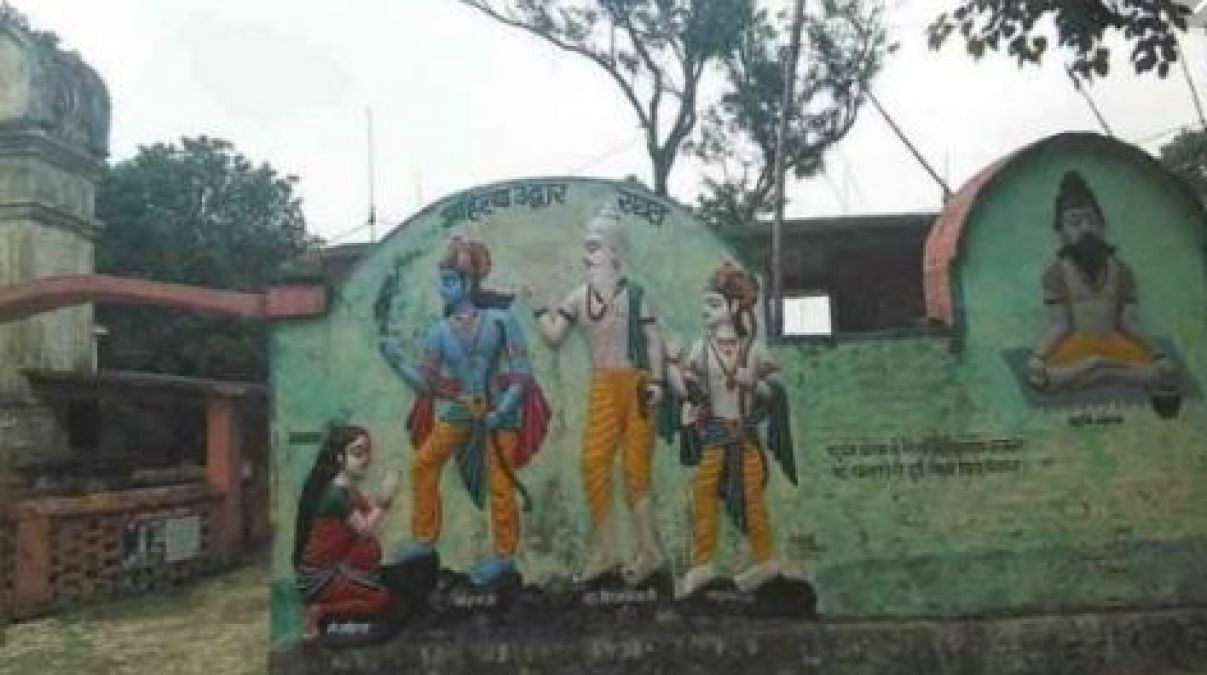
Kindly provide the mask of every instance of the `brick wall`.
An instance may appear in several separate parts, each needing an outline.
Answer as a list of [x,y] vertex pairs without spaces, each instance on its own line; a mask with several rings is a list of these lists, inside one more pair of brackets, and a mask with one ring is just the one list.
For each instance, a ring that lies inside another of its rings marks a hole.
[[[131,491],[102,493],[76,498],[53,498],[26,500],[16,506],[21,532],[19,544],[25,559],[44,561],[45,565],[31,565],[20,570],[21,578],[15,581],[14,605],[17,615],[28,615],[50,609],[108,597],[149,591],[189,579],[219,567],[227,557],[219,550],[220,497],[202,485],[185,485]],[[169,521],[180,521],[197,517],[200,537],[197,555],[169,562],[164,528]]]

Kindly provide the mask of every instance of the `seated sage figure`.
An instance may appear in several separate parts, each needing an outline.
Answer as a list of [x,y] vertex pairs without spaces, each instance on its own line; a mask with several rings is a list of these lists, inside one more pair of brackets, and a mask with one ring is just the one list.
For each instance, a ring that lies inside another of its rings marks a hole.
[[319,638],[320,620],[330,617],[374,619],[390,606],[390,594],[377,575],[382,555],[376,530],[385,512],[390,506],[396,482],[388,477],[380,497],[370,498],[360,487],[373,458],[369,432],[357,426],[336,426],[331,429],[304,485],[297,514],[293,560],[305,608],[303,638],[308,641]]
[[1046,328],[1027,365],[1027,379],[1037,389],[1054,391],[1083,389],[1104,384],[1142,386],[1155,397],[1177,397],[1179,388],[1179,368],[1143,331],[1138,320],[1139,297],[1134,273],[1106,240],[1106,220],[1097,200],[1080,173],[1068,171],[1062,179],[1055,206],[1055,228],[1061,244],[1056,257],[1043,274],[1042,284],[1046,315]]

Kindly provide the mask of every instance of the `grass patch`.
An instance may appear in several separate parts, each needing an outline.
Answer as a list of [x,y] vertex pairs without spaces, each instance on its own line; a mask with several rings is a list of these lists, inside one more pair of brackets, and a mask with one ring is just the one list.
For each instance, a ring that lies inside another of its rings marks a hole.
[[117,675],[169,674],[174,675],[256,675],[267,672],[269,561],[258,560],[248,566],[186,586],[151,595],[116,600],[9,626],[0,633],[0,675],[49,675],[87,673],[110,673]]

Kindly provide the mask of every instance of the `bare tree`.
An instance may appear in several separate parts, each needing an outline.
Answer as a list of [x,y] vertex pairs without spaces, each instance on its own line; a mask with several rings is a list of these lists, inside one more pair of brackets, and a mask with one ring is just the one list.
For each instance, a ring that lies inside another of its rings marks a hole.
[[651,163],[653,188],[657,194],[666,195],[668,179],[681,149],[698,124],[699,86],[710,66],[732,52],[742,38],[753,16],[752,0],[458,0],[463,4],[502,24],[528,32],[569,53],[580,56],[599,66],[618,87],[637,119]]
[[846,135],[855,122],[872,78],[878,73],[889,50],[880,6],[857,0],[825,0],[804,16],[802,64],[791,68],[796,81],[792,103],[786,112],[780,95],[789,69],[783,66],[777,50],[785,23],[782,16],[773,22],[764,11],[756,14],[738,47],[723,58],[727,88],[717,104],[707,110],[699,139],[692,142],[690,148],[721,175],[707,176],[699,207],[704,218],[715,226],[742,226],[772,211],[779,121],[787,113],[787,127],[783,145],[785,174],[800,179],[814,175],[824,167],[824,153]]

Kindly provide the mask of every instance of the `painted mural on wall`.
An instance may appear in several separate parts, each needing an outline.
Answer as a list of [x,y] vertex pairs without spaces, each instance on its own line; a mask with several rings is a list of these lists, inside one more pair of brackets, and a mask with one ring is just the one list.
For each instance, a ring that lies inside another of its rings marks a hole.
[[[609,205],[588,222],[583,247],[585,281],[569,292],[553,311],[544,303],[534,311],[543,341],[557,349],[573,328],[581,331],[590,347],[591,375],[584,396],[588,404],[581,448],[581,477],[588,504],[591,532],[586,556],[576,576],[581,583],[618,576],[636,586],[650,579],[664,565],[651,504],[652,454],[654,450],[658,408],[664,397],[663,344],[653,309],[642,285],[624,275],[625,240],[619,211]],[[634,538],[631,558],[622,568],[616,560],[613,473],[618,464],[623,478],[624,498],[632,517]]]
[[364,488],[365,476],[372,462],[373,450],[369,431],[357,426],[337,425],[330,428],[299,497],[292,562],[296,571],[299,591],[306,606],[302,638],[313,641],[319,637],[321,623],[333,616],[357,619],[374,619],[383,615],[391,603],[391,595],[379,576],[382,553],[376,530],[383,515],[391,506],[395,485],[389,476],[378,495],[373,495]]
[[[668,374],[682,400],[681,463],[694,469],[692,485],[690,566],[681,583],[681,594],[689,597],[715,578],[714,562],[718,531],[718,500],[723,501],[730,520],[748,541],[751,565],[733,578],[739,591],[750,592],[777,577],[780,568],[773,556],[773,536],[763,487],[769,477],[768,454],[782,467],[784,475],[794,485],[798,482],[786,392],[777,374],[778,367],[764,344],[757,340],[758,321],[755,313],[759,292],[758,279],[726,259],[711,275],[705,285],[701,303],[706,333],[686,352],[671,356]],[[760,427],[765,427],[765,444],[760,438]]]
[[[320,642],[357,644],[401,629],[417,636],[427,626],[542,626],[541,630],[607,631],[619,615],[632,622],[693,614],[824,618],[959,616],[1207,601],[1207,409],[1197,386],[1207,374],[1207,240],[1202,208],[1141,152],[1108,139],[1051,139],[1001,165],[993,180],[976,190],[950,266],[959,317],[949,333],[833,343],[769,341],[754,319],[764,315],[757,278],[728,263],[729,249],[686,210],[627,183],[583,179],[540,179],[481,186],[439,201],[404,223],[333,287],[328,316],[273,326],[275,522],[298,523],[302,495],[334,427],[361,427],[371,440],[372,463],[346,481],[362,493],[340,526],[351,530],[377,512],[370,534],[381,556],[343,565],[368,580],[358,588],[385,590],[385,604],[367,615],[308,608],[325,601],[299,591],[296,527],[278,527],[274,546],[273,646],[291,650],[317,630]],[[1047,321],[1056,311],[1142,357],[1107,367],[1104,355],[1088,352],[1103,375],[1065,385],[1057,368],[1078,343]],[[1051,279],[1083,272],[1064,245],[1077,246],[1074,227],[1096,230],[1114,251],[1094,299]],[[1153,396],[1177,395],[1165,418]],[[1086,316],[1078,302],[1116,308]]]
[[[420,248],[398,255],[386,266],[358,333],[372,335],[380,360],[368,367],[390,373],[411,397],[405,411],[367,427],[367,414],[332,390],[332,401],[341,403],[324,430],[291,435],[300,444],[322,440],[296,504],[292,563],[302,608],[301,639],[335,645],[377,640],[407,625],[448,624],[488,615],[506,626],[565,622],[567,610],[587,617],[620,612],[651,613],[677,603],[685,611],[757,613],[806,619],[812,614],[812,590],[799,574],[790,578],[772,557],[770,514],[763,488],[769,480],[767,446],[792,482],[796,477],[784,386],[757,329],[758,280],[735,265],[713,241],[692,277],[704,292],[702,309],[688,324],[686,308],[670,322],[655,309],[664,281],[645,282],[629,241],[671,224],[669,206],[624,189],[577,206],[586,221],[559,223],[567,247],[556,252],[578,279],[542,278],[542,266],[509,269],[497,264],[485,220],[502,212],[521,217],[575,201],[574,185],[540,183],[491,189],[458,197],[438,211],[434,259]],[[580,489],[581,549],[555,568],[525,569],[525,541],[567,534],[541,531],[540,515],[571,507],[566,480]],[[691,532],[691,567],[678,582],[657,523],[659,498],[692,486],[691,512],[674,508],[676,530]],[[748,539],[748,555],[723,576],[715,566],[719,501],[724,502],[735,532]],[[687,352],[668,359],[664,322],[697,334],[702,312],[706,335]],[[392,461],[375,491],[368,488],[377,437],[393,437]],[[657,455],[669,456],[677,444],[696,478],[664,471],[674,482],[654,479]],[[528,478],[550,458],[542,449],[552,430],[563,439],[556,451],[574,470]],[[404,531],[382,527],[396,501],[408,507]],[[533,348],[556,364],[547,378],[534,365]],[[557,380],[556,395],[546,396],[541,379]],[[412,312],[420,301],[427,308],[417,327]],[[490,285],[495,277],[510,281],[506,290]],[[582,373],[566,383],[569,367]],[[569,423],[567,409],[582,411]],[[446,546],[448,538],[470,546]],[[467,533],[466,516],[477,521]]]
[[[516,472],[538,451],[548,427],[549,407],[533,378],[523,331],[508,308],[514,298],[482,287],[491,266],[490,251],[485,245],[456,234],[448,240],[446,257],[439,263],[439,286],[445,317],[429,329],[418,364],[409,363],[399,339],[387,333],[379,341],[383,357],[417,396],[406,422],[412,451],[412,542],[400,557],[407,563],[434,556],[441,529],[440,472],[449,459],[454,456],[458,474],[476,509],[488,509],[491,552],[480,558],[468,574],[474,586],[487,587],[516,572],[514,558],[518,548],[521,522],[516,495],[522,496],[526,512],[531,510],[531,499]],[[383,285],[380,296],[384,307],[402,279],[391,277]]]
[[[1043,272],[1041,285],[1045,317],[1044,331],[1028,357],[1024,366],[1028,397],[1041,405],[1074,405],[1101,402],[1129,402],[1147,398],[1156,414],[1164,418],[1176,417],[1189,383],[1174,344],[1151,337],[1139,320],[1140,293],[1135,274],[1121,252],[1109,242],[1106,215],[1082,174],[1069,170],[1061,179],[1053,208],[1058,247],[1054,258]],[[1197,395],[1197,386],[1189,391]]]

